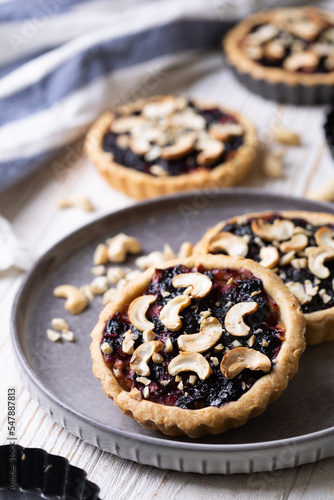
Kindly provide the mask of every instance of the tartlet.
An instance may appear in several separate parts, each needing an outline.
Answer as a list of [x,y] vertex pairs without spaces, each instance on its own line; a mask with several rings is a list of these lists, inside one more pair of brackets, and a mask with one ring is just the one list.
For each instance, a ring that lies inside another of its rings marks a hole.
[[241,181],[253,163],[257,149],[257,138],[255,128],[251,122],[239,113],[227,110],[219,105],[190,100],[182,96],[166,95],[141,100],[105,113],[93,124],[86,137],[84,148],[88,156],[97,167],[106,180],[115,188],[137,199],[149,198],[181,191],[233,185]]
[[282,211],[245,214],[222,222],[207,231],[201,240],[195,247],[194,252],[199,254],[214,253],[226,253],[253,259],[266,267],[273,269],[299,300],[306,319],[306,341],[308,345],[312,345],[334,340],[334,216],[330,214],[301,211]]
[[331,102],[334,96],[334,13],[309,6],[297,8],[285,8],[268,10],[256,13],[237,24],[226,36],[223,44],[228,61],[240,81],[253,91],[267,98],[294,104],[314,104]]
[[92,333],[91,351],[94,375],[100,380],[104,391],[126,415],[132,417],[144,427],[171,435],[185,434],[193,438],[222,432],[232,427],[237,427],[263,412],[269,403],[275,401],[286,387],[298,366],[298,360],[305,347],[304,335],[305,321],[298,302],[276,275],[253,261],[234,257],[205,255],[170,261],[158,269],[151,268],[118,292],[101,313],[99,320]]

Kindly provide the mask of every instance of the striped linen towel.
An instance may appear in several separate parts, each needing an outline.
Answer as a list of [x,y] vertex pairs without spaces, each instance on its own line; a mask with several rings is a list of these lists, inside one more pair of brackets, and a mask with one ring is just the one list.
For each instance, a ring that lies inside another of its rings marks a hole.
[[23,179],[47,163],[63,147],[78,139],[86,130],[89,124],[102,112],[126,101],[154,94],[155,83],[162,78],[165,70],[173,66],[182,64],[201,49],[219,45],[221,37],[231,23],[261,8],[302,3],[306,1],[270,0],[99,0],[92,1],[77,0],[0,0],[0,192]]

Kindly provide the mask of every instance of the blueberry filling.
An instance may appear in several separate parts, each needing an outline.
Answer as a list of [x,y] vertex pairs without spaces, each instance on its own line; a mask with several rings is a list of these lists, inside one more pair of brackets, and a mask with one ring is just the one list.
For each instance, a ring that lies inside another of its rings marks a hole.
[[[156,300],[147,311],[146,318],[154,323],[155,340],[165,342],[170,339],[174,349],[167,353],[165,347],[160,353],[164,360],[159,365],[150,360],[149,393],[147,400],[164,405],[192,409],[196,409],[212,406],[219,407],[231,401],[236,401],[253,386],[256,381],[265,374],[261,371],[243,370],[240,375],[232,379],[225,378],[219,366],[225,352],[238,346],[255,349],[268,356],[273,365],[284,340],[284,328],[281,322],[278,307],[264,289],[262,281],[258,279],[247,270],[230,270],[214,269],[209,271],[200,266],[191,270],[183,266],[176,266],[162,270],[156,269],[145,294],[156,295]],[[219,342],[211,349],[203,353],[211,367],[212,373],[207,379],[201,380],[197,377],[194,383],[194,372],[182,372],[176,378],[168,373],[168,363],[179,354],[177,338],[185,332],[189,334],[198,332],[200,327],[201,312],[210,310],[212,315],[223,325],[226,314],[233,304],[256,300],[259,309],[246,317],[245,322],[251,329],[246,337],[235,337],[224,330]],[[134,349],[144,342],[142,335],[130,322],[126,310],[122,314],[117,313],[107,321],[101,343],[107,342],[114,351],[110,354],[104,354],[104,360],[108,367],[113,369],[119,383],[127,390],[137,388],[143,393],[145,386],[130,367],[131,355],[125,354],[122,349],[123,336],[129,329],[139,336],[135,342]],[[212,291],[203,299],[192,299],[191,305],[182,310],[182,328],[175,332],[168,331],[159,318],[161,309],[170,299],[182,294],[185,290],[173,287],[172,280],[177,274],[199,272],[208,276],[212,282]]]
[[[158,157],[157,159],[149,161],[142,155],[137,154],[128,147],[121,148],[117,142],[118,134],[109,131],[103,136],[102,147],[104,151],[112,153],[116,163],[129,168],[151,175],[153,175],[150,169],[153,165],[158,165],[170,176],[177,176],[183,174],[195,173],[198,169],[211,170],[217,166],[232,159],[235,155],[238,149],[243,145],[244,141],[243,135],[231,137],[224,142],[224,151],[218,159],[213,163],[209,165],[198,164],[197,159],[198,151],[193,151],[181,158],[173,160],[169,160]],[[234,124],[238,123],[234,117],[224,112],[218,108],[204,109],[198,108],[192,101],[188,101],[188,106],[205,119],[205,130],[207,131],[210,125],[215,124]],[[190,131],[184,129],[185,134]],[[116,117],[121,116],[116,114]]]
[[[326,279],[319,280],[307,267],[304,269],[297,269],[290,263],[279,267],[278,275],[285,283],[294,282],[299,282],[303,284],[307,281],[311,282],[313,286],[319,286],[319,289],[324,289],[331,300],[325,303],[321,294],[317,293],[313,296],[311,301],[301,306],[304,313],[310,313],[319,310],[327,309],[334,306],[334,293],[333,289],[334,267],[334,260],[325,262],[330,272],[330,276]],[[258,243],[257,237],[253,232],[251,228],[251,222],[255,219],[249,218],[246,223],[241,225],[237,223],[226,224],[223,229],[224,232],[230,232],[238,236],[249,235],[248,251],[246,257],[258,262],[261,260],[259,255],[260,247]],[[305,220],[299,219],[290,219],[296,227],[300,227],[307,230],[308,238],[308,246],[316,246],[314,235],[317,230],[322,226],[314,226]],[[272,222],[276,219],[285,219],[277,214],[266,217],[260,217],[265,221]],[[272,242],[263,240],[261,245],[271,246]],[[334,229],[334,225],[325,226]],[[280,256],[284,254],[278,248]]]

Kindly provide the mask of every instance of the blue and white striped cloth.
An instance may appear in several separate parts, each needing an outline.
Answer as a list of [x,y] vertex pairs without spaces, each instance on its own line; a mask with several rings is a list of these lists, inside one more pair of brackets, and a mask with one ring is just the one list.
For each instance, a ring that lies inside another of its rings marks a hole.
[[230,24],[256,10],[267,7],[305,3],[305,1],[271,0],[48,0],[0,0],[0,192],[23,179],[47,163],[63,147],[80,138],[92,121],[103,111],[124,102],[153,94],[157,83],[171,66],[181,64],[199,50],[213,46],[219,46],[221,36]]

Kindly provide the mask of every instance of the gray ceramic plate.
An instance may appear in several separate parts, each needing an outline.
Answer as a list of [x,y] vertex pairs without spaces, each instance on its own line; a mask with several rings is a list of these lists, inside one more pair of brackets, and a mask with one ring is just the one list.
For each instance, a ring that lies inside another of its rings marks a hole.
[[[184,240],[198,241],[207,228],[222,219],[252,211],[294,209],[334,212],[331,206],[295,198],[273,195],[251,190],[234,189],[196,194],[188,194],[147,202],[109,215],[78,230],[57,244],[42,257],[27,277],[15,301],[12,319],[12,339],[24,382],[43,408],[50,413],[57,422],[74,434],[94,445],[121,457],[163,468],[204,473],[235,473],[274,470],[311,462],[334,455],[334,342],[309,348],[302,357],[299,370],[280,399],[269,407],[263,415],[249,422],[241,428],[216,436],[206,437],[195,441],[185,437],[168,437],[156,432],[145,430],[125,415],[103,394],[100,383],[93,375],[89,349],[91,332],[102,306],[102,299],[96,299],[91,307],[77,317],[64,313],[63,299],[54,299],[52,293],[55,286],[66,283],[81,285],[92,280],[91,269],[93,252],[97,243],[121,231],[137,237],[142,242],[145,253],[162,248],[163,242],[169,242],[176,251]],[[76,336],[76,343],[52,343],[45,337],[52,318],[61,316],[67,319]]]

